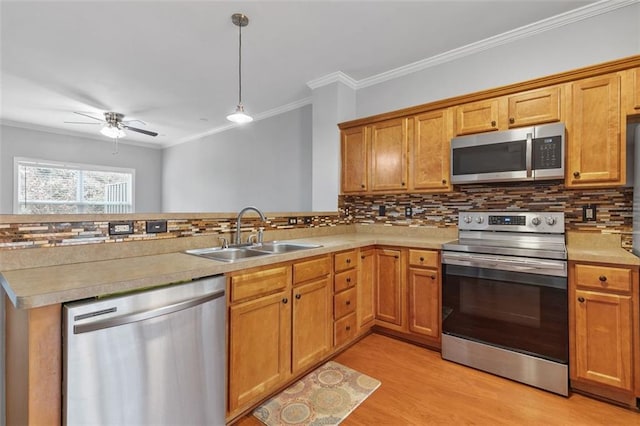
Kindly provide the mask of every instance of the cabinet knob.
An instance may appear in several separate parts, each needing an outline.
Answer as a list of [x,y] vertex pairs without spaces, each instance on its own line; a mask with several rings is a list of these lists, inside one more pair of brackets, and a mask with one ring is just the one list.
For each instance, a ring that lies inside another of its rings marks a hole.
[[295,297],[296,299],[300,299],[301,298],[301,294],[296,294]]
[[430,278],[433,280],[435,280],[436,276],[435,275],[431,275]]
[[515,119],[512,117],[510,117],[509,120],[510,124],[514,124],[515,123]]
[[394,258],[397,259],[400,257],[397,255],[395,255]]
[[574,173],[573,171],[573,175],[576,179],[577,178],[580,176],[580,172],[579,171],[575,171]]
[[405,182],[401,182],[401,185],[404,186],[405,186]]
[[420,257],[419,259],[421,263],[422,262],[424,261],[424,257]]
[[496,121],[491,121],[491,125],[492,127],[496,127]]
[[346,331],[348,331],[352,328],[350,326],[346,326]]
[[447,180],[446,179],[442,179],[442,184],[447,184]]
[[350,301],[348,300],[345,302],[348,307],[350,305]]
[[346,280],[347,283],[350,283],[351,282],[351,278],[349,277],[347,277]]
[[607,281],[607,277],[603,275],[602,275],[600,276],[599,277],[599,281],[603,282]]
[[365,187],[365,185],[363,184],[361,184],[361,188],[364,189]]
[[288,299],[287,298],[283,298],[282,301],[283,304],[287,304],[288,303]]
[[582,303],[585,301],[584,297],[579,297],[578,300],[581,304]]
[[346,261],[347,264],[350,264],[351,263],[351,259],[349,258],[347,258]]
[[361,255],[361,259],[365,259],[365,256],[363,255]]

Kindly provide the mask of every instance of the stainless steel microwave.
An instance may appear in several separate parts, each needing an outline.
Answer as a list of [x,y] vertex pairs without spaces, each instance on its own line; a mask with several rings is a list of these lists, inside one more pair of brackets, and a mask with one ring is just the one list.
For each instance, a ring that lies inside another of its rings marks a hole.
[[565,137],[565,125],[561,123],[554,123],[503,131],[470,135],[453,138],[451,142],[451,184],[465,184],[472,183],[564,179]]

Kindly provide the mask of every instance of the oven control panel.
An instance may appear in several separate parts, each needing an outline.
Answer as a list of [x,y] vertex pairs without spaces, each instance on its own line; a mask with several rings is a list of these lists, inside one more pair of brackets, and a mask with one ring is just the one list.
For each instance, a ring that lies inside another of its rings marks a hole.
[[558,212],[518,212],[510,211],[508,212],[460,212],[458,224],[460,230],[493,231],[527,232],[540,233],[565,233],[564,213]]

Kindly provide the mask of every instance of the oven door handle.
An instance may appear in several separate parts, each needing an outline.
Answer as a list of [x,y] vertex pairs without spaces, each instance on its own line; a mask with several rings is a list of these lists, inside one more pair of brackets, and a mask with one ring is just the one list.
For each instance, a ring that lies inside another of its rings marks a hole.
[[450,253],[444,252],[442,259],[442,263],[447,264],[484,268],[508,270],[518,272],[525,272],[547,274],[552,274],[560,276],[566,276],[566,262],[550,262],[541,260],[531,261],[527,261],[515,259],[498,259],[475,254],[455,253]]

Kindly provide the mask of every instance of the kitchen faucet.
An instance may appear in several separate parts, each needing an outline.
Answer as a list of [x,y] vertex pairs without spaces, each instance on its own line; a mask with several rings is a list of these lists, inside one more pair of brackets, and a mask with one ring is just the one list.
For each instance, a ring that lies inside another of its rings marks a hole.
[[[239,213],[236,219],[236,225],[235,244],[240,246],[241,242],[241,219],[245,212],[251,210],[257,213],[260,217],[261,221],[265,222],[266,218],[262,212],[254,206],[249,206],[242,209]],[[260,231],[258,238],[258,242],[262,242],[261,233]]]

